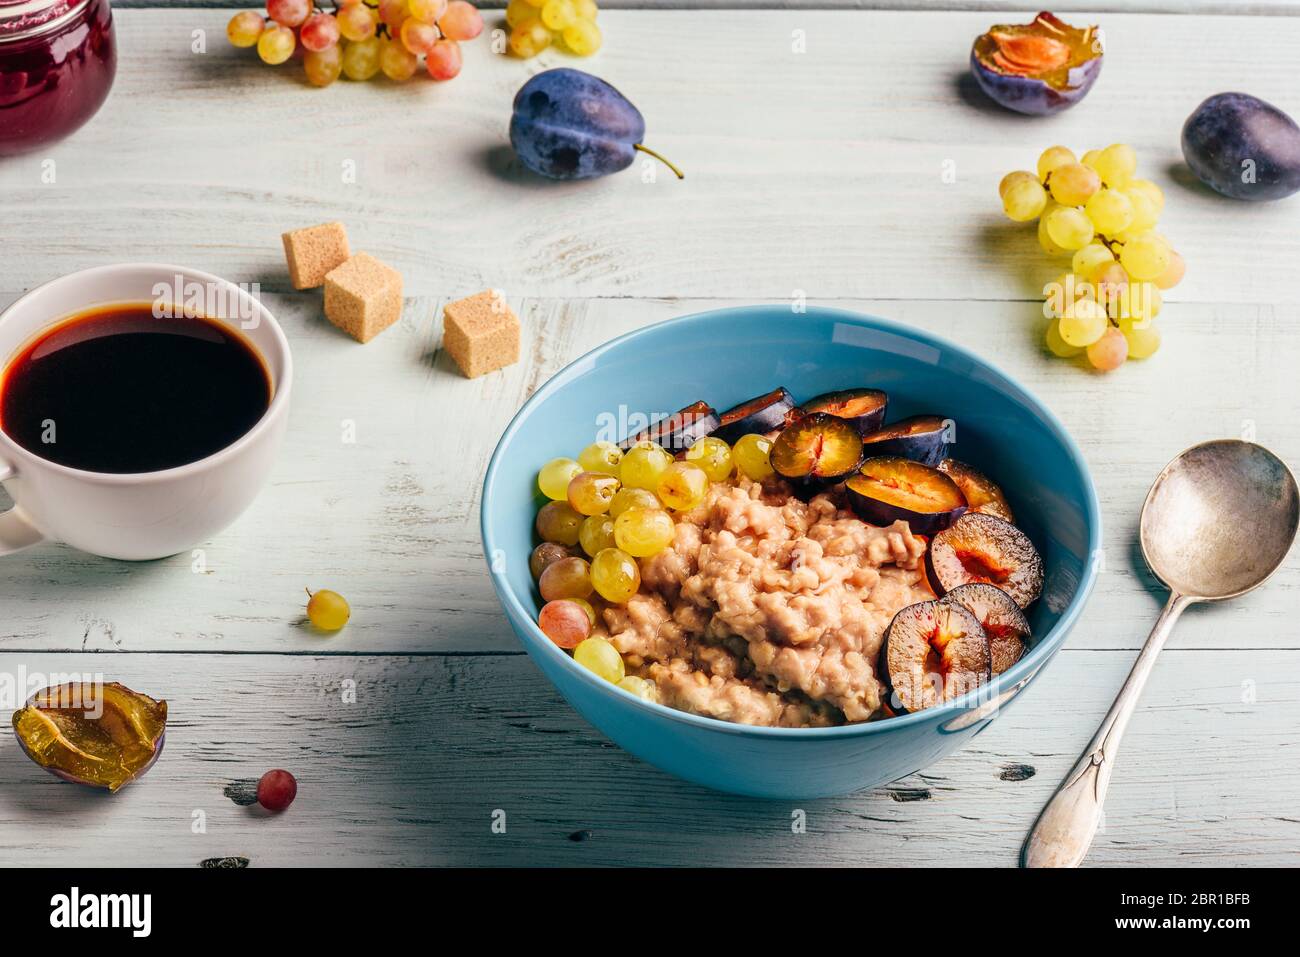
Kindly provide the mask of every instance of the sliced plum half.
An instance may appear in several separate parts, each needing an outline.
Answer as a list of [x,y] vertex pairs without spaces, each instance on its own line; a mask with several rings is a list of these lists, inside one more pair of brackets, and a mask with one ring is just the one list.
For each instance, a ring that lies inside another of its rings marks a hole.
[[997,675],[1006,671],[1020,659],[1032,639],[1028,620],[1021,609],[1009,595],[994,585],[982,583],[970,583],[953,588],[944,598],[943,602],[959,604],[974,615],[981,623],[990,644],[992,674]]
[[1104,51],[1101,33],[1095,25],[1077,29],[1048,12],[1041,12],[1029,24],[997,25],[975,39],[970,58],[971,72],[983,92],[1004,108],[1030,115],[1044,115],[1058,112],[1080,101],[1092,87],[1101,69]]
[[898,456],[916,461],[928,466],[936,466],[946,457],[952,421],[936,415],[919,415],[903,419],[891,425],[863,437],[869,455]]
[[978,619],[960,604],[926,600],[906,607],[896,614],[887,630],[882,647],[882,673],[887,679],[895,702],[908,712],[919,711],[977,689],[991,679],[991,651],[988,639]]
[[991,514],[1008,522],[1014,523],[1014,516],[1001,488],[981,472],[962,462],[949,458],[941,461],[937,467],[954,481],[966,496],[970,511]]
[[931,582],[937,593],[943,595],[967,583],[982,583],[995,585],[1010,596],[1021,609],[1026,608],[1041,595],[1044,571],[1041,558],[1028,537],[1015,526],[990,514],[970,512],[933,537],[927,556]]
[[855,472],[863,459],[863,442],[853,422],[826,413],[814,412],[796,420],[785,428],[774,441],[770,454],[770,463],[776,472],[796,485],[808,489],[820,489],[844,480]]
[[886,526],[900,519],[906,521],[914,534],[932,535],[952,525],[967,509],[967,502],[959,487],[947,476],[935,469],[901,457],[874,457],[866,460],[846,484],[852,509],[864,520],[878,526]]
[[684,451],[700,438],[710,434],[718,427],[720,420],[714,408],[700,400],[670,415],[658,420],[645,429],[624,439],[619,446],[626,451],[640,441],[652,441],[674,453]]
[[800,405],[805,413],[822,412],[853,422],[862,436],[877,431],[883,424],[887,409],[888,397],[884,391],[863,388],[824,393]]
[[753,398],[724,412],[720,418],[720,424],[711,434],[733,445],[742,436],[748,434],[765,434],[784,427],[791,418],[795,408],[793,397],[783,386],[770,392]]

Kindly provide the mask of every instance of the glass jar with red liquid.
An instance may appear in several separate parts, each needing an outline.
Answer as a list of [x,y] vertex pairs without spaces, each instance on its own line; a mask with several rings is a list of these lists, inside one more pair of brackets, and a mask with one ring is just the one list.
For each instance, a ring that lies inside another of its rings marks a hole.
[[0,0],[0,156],[30,151],[72,134],[95,114],[109,93],[116,70],[116,48],[109,0]]

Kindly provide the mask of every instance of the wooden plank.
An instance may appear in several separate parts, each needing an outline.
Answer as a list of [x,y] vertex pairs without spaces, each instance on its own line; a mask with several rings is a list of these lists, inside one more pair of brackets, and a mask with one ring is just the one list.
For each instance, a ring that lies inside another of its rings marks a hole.
[[[5,560],[0,583],[0,648],[8,650],[143,650],[407,653],[518,650],[488,583],[478,532],[478,491],[495,440],[526,396],[562,365],[609,338],[655,321],[735,302],[513,299],[525,325],[525,361],[497,375],[465,381],[438,349],[441,302],[433,299],[410,299],[403,323],[361,348],[322,319],[317,294],[270,294],[266,302],[285,326],[296,354],[297,376],[290,432],[271,484],[237,524],[202,546],[201,567],[191,553],[144,565],[97,559],[61,546],[44,546]],[[1173,454],[1196,441],[1250,431],[1292,463],[1300,463],[1300,421],[1274,397],[1289,394],[1291,370],[1300,365],[1299,308],[1171,304],[1165,317],[1166,348],[1147,364],[1134,363],[1105,380],[1040,352],[1034,303],[829,302],[903,321],[993,356],[1061,415],[1086,452],[1097,479],[1107,537],[1106,565],[1087,613],[1070,640],[1075,648],[1135,648],[1163,600],[1133,547],[1137,515],[1150,482]],[[1180,625],[1174,643],[1186,648],[1290,647],[1300,579],[1300,550],[1264,589],[1230,605],[1195,610]],[[341,634],[326,639],[301,624],[305,588],[333,587],[349,598],[355,618]],[[1232,390],[1206,388],[1232,369]],[[344,441],[351,422],[356,442]]]
[[[73,673],[114,665],[108,675],[169,699],[170,720],[165,753],[147,776],[114,797],[58,782],[29,763],[11,742],[0,749],[0,854],[7,865],[195,865],[208,857],[247,856],[253,865],[621,865],[1013,865],[1023,836],[1098,721],[1132,659],[1129,653],[1079,653],[1066,650],[1031,691],[965,750],[887,788],[848,797],[798,803],[740,799],[686,785],[633,759],[583,724],[524,657],[418,658],[144,655],[0,656],[0,674]],[[1094,865],[1300,865],[1300,827],[1291,811],[1300,795],[1300,766],[1284,757],[1300,718],[1296,652],[1170,652],[1162,660],[1126,739],[1108,803],[1107,823],[1088,862]],[[284,766],[300,779],[296,803],[278,818],[232,803],[264,770]],[[791,833],[792,813],[806,812],[807,833]],[[492,814],[505,811],[506,833],[491,833]],[[355,682],[355,704],[341,702],[345,682]]]
[[[988,25],[988,14],[819,11],[609,11],[603,19],[610,50],[582,62],[553,51],[526,63],[492,53],[487,39],[468,45],[464,74],[451,84],[338,83],[324,92],[306,88],[295,65],[273,70],[226,44],[222,11],[126,10],[119,12],[122,58],[117,89],[96,121],[62,144],[0,165],[7,228],[18,237],[0,271],[0,289],[14,293],[55,275],[100,262],[165,257],[284,287],[277,237],[284,228],[336,217],[348,223],[355,244],[401,267],[413,295],[435,297],[492,284],[521,296],[787,298],[797,289],[819,298],[1021,299],[1031,294],[1019,264],[1040,257],[1031,231],[1002,221],[994,187],[1006,171],[1032,165],[1040,149],[1059,140],[1083,149],[1109,139],[1133,142],[1148,173],[1169,193],[1164,229],[1192,265],[1177,300],[1269,304],[1291,301],[1290,267],[1300,255],[1293,203],[1238,204],[1189,182],[1177,141],[1186,116],[1207,94],[1241,87],[1296,112],[1293,64],[1300,56],[1300,18],[1237,18],[1229,24],[1189,17],[1110,14],[1108,65],[1086,104],[1050,119],[1032,120],[992,107],[970,88],[965,62],[972,36]],[[592,70],[624,89],[648,118],[647,140],[687,169],[682,183],[665,173],[644,183],[639,167],[597,182],[555,185],[519,169],[505,137],[511,97],[528,74],[566,63]],[[690,69],[662,69],[666,49]],[[1174,69],[1191,49],[1198,49],[1194,69]],[[50,223],[77,223],[74,242]],[[197,30],[208,52],[192,53]]]

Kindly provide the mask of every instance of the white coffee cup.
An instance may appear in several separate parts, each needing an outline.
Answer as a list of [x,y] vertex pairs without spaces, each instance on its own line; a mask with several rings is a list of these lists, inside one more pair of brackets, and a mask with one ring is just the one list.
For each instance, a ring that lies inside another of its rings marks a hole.
[[286,429],[293,366],[287,338],[270,313],[250,292],[216,276],[187,268],[148,263],[104,266],[67,275],[32,290],[0,314],[0,369],[6,368],[27,344],[66,317],[95,307],[120,303],[148,303],[187,308],[186,298],[205,317],[233,328],[255,347],[270,373],[272,394],[268,408],[254,426],[232,444],[198,461],[160,471],[126,474],[89,472],[49,461],[19,445],[0,428],[0,479],[15,505],[0,515],[0,556],[50,539],[103,557],[131,560],[157,559],[191,549],[228,525],[247,508],[267,479]]

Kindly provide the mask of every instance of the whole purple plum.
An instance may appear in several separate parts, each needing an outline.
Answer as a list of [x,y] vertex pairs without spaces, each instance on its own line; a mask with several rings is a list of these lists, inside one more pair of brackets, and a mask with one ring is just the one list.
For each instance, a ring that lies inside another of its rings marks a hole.
[[1300,127],[1284,112],[1264,101],[1244,93],[1227,92],[1208,97],[1188,118],[1182,132],[1182,148],[1187,164],[1202,181],[1218,192],[1232,198],[1249,201],[1264,201],[1284,198],[1300,190]]
[[1040,12],[1031,23],[1020,25],[997,25],[975,39],[970,56],[971,71],[977,83],[986,95],[1005,108],[1028,115],[1046,115],[1061,111],[1080,101],[1091,88],[1100,72],[1104,53],[1102,35],[1096,26],[1075,29],[1049,12]]

